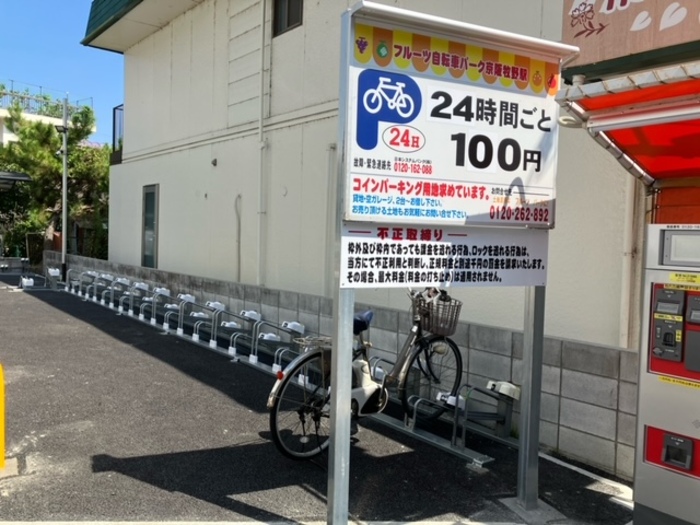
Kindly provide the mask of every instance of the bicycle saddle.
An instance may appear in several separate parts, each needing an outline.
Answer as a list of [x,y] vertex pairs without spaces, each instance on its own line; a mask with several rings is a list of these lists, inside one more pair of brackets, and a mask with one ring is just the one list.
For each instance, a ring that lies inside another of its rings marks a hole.
[[358,335],[362,332],[368,329],[370,324],[373,317],[373,311],[369,310],[362,313],[356,314],[353,319],[353,331],[354,335]]

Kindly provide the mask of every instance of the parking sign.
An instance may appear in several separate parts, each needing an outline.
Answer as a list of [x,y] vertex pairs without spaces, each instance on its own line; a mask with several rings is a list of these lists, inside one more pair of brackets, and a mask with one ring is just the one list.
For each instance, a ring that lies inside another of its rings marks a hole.
[[353,50],[349,71],[346,153],[346,187],[344,219],[350,221],[414,224],[517,226],[554,227],[554,213],[558,106],[554,99],[559,83],[559,64],[437,35],[415,33],[365,22],[353,24]]

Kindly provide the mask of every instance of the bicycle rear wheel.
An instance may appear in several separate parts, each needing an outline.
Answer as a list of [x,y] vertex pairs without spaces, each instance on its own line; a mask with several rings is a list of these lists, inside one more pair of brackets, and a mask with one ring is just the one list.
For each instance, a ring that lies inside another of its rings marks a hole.
[[[427,339],[419,341],[420,350],[415,353],[411,359],[407,373],[397,390],[405,412],[410,416],[425,421],[435,419],[445,412],[447,405],[437,401],[439,394],[456,395],[461,384],[463,367],[460,350],[452,340],[443,336],[433,336]],[[416,404],[421,399],[426,400]]]
[[293,459],[309,459],[321,453],[329,446],[330,422],[330,385],[331,357],[330,352],[318,351],[305,355],[285,372],[278,389],[278,393],[270,408],[270,425],[273,441],[282,454]]

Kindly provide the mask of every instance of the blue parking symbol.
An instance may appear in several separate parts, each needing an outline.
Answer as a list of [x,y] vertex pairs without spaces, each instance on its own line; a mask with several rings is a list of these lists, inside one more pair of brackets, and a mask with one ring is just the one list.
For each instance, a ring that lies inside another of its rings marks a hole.
[[379,122],[385,122],[399,124],[405,124],[412,121],[420,112],[422,101],[420,89],[416,82],[410,77],[406,75],[368,69],[360,73],[358,81],[357,122],[357,131],[356,140],[361,149],[370,150],[376,147],[379,139],[378,126]]

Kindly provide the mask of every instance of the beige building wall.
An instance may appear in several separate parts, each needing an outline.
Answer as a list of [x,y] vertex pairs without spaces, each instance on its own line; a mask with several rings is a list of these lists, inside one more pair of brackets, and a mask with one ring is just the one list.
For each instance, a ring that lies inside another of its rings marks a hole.
[[[354,1],[305,2],[303,26],[271,39],[269,1],[265,35],[261,31],[260,0],[206,0],[125,53],[125,112],[124,163],[111,169],[110,256],[113,262],[141,264],[141,197],[144,185],[160,185],[159,269],[301,292],[330,295],[333,287],[335,216],[337,114],[341,12]],[[545,333],[552,336],[610,345],[626,344],[629,277],[625,266],[626,219],[631,213],[629,176],[581,130],[562,129],[560,136],[556,229],[551,233]],[[420,0],[387,0],[380,2],[537,37],[560,40],[563,4],[549,0],[441,0],[437,3]],[[470,288],[453,292],[464,301],[463,319],[474,323],[522,330],[525,292],[518,288]],[[398,308],[408,307],[402,290],[380,290],[358,293],[357,301]]]

